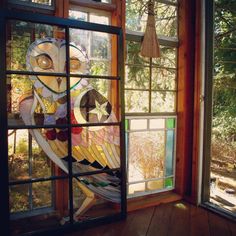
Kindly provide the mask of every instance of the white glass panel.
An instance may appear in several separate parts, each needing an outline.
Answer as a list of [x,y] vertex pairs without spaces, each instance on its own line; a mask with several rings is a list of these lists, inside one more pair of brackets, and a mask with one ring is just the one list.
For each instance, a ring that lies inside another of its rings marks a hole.
[[145,119],[134,119],[130,121],[130,129],[133,130],[147,129],[147,120]]

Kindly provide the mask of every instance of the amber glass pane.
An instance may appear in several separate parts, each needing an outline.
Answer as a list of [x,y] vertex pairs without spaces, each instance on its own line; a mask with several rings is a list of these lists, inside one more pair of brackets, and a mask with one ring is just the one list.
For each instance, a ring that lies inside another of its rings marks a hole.
[[72,128],[72,145],[73,165],[73,169],[74,173],[87,172],[105,169],[120,168],[120,131],[118,126],[91,126],[89,127],[78,127]]

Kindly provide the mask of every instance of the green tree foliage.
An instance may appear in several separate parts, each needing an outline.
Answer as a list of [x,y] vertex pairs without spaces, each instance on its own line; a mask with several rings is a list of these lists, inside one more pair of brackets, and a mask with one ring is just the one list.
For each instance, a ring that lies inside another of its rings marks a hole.
[[213,86],[214,90],[213,101],[214,101],[213,110],[213,138],[216,137],[230,141],[236,141],[236,73],[236,28],[235,24],[236,20],[236,2],[232,0],[215,0],[215,41],[214,58],[215,62],[214,69],[214,82]]

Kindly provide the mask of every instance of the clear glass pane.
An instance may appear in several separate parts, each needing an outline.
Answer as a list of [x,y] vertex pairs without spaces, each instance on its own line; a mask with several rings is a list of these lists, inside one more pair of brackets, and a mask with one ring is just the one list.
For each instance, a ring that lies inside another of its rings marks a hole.
[[165,46],[160,46],[161,50],[161,57],[157,58],[153,58],[152,63],[153,66],[156,66],[168,68],[177,68],[177,48]]
[[138,130],[147,129],[147,119],[134,119],[130,120],[130,130]]
[[[117,36],[113,36],[107,33],[95,32],[77,29],[70,29],[70,43],[74,46],[70,56],[72,73],[82,74],[101,75],[105,76],[107,75],[111,75],[112,68],[111,67],[111,38]],[[76,68],[82,68],[79,70]]]
[[9,179],[10,181],[17,180],[21,180],[28,179],[29,177],[29,148],[28,144],[29,138],[28,130],[17,130],[19,131],[13,130],[9,130],[8,135],[8,149],[9,175]]
[[125,88],[140,89],[147,89],[149,88],[150,74],[150,69],[149,67],[135,66],[126,66],[125,73],[126,71],[125,80]]
[[10,213],[21,212],[30,210],[29,193],[29,185],[27,184],[23,184],[25,185],[11,186],[9,189],[9,199],[10,209]]
[[69,18],[78,20],[83,21],[88,21],[88,22],[101,24],[108,25],[110,24],[110,19],[111,17],[109,13],[104,11],[90,9],[84,8],[79,8],[82,10],[73,9],[69,10]]
[[101,14],[91,13],[90,14],[90,22],[102,24],[107,25],[111,24],[110,23],[110,17],[106,15],[107,16],[102,15],[102,12]]
[[37,208],[48,207],[52,207],[52,200],[53,194],[52,196],[53,188],[51,181],[46,181],[44,182],[37,182],[32,184],[33,202],[32,201],[34,210],[35,209]]
[[[74,215],[74,220],[79,221],[85,221],[93,219],[99,217],[111,215],[120,212],[121,193],[120,192],[120,172],[112,172],[108,174],[104,173],[100,174],[79,177],[78,180],[73,180],[73,194],[75,214]],[[83,204],[83,202],[86,206],[85,201],[88,201],[88,196],[90,196],[89,201],[90,201],[86,208]]]
[[170,5],[161,3],[157,3],[155,8],[156,12],[156,27],[157,35],[163,35],[172,37],[176,37],[177,35],[178,30],[177,23],[177,7],[175,6]]
[[60,227],[63,223],[68,222],[68,215],[69,213],[68,208],[69,204],[68,185],[68,180],[56,180],[54,181],[47,181],[34,183],[25,185],[13,186],[9,188],[10,199],[11,219],[11,235],[18,235],[30,233],[33,231],[42,230],[48,230],[54,227]]
[[[155,8],[156,30],[158,35],[163,35],[167,36],[176,37],[177,35],[177,7],[175,6],[170,5],[161,3],[157,3],[155,4]],[[143,32],[145,31],[147,19],[148,18],[147,13],[147,5],[146,3],[145,5],[143,1],[138,1],[134,2],[131,0],[127,0],[126,3],[126,25],[127,29],[134,31]]]
[[138,91],[126,90],[125,93],[125,110],[127,113],[136,112],[147,112],[149,111],[148,107],[149,101],[149,95],[148,91]]
[[166,159],[165,168],[166,168],[165,172],[165,176],[168,176],[173,175],[173,168],[174,152],[174,144],[175,134],[173,130],[168,130],[166,133]]
[[165,146],[164,131],[145,131],[141,132],[135,132],[129,133],[129,144],[128,148],[129,152],[129,172],[128,181],[130,182],[142,180],[146,179],[163,177],[164,173],[164,166],[165,156],[164,158]]
[[109,168],[120,168],[120,131],[118,126],[90,126],[88,127],[80,127],[72,128],[72,153],[74,162],[73,163],[73,169],[74,173],[88,172],[98,170]]
[[[7,70],[18,70],[23,71],[25,70],[37,72],[54,72],[61,73],[65,72],[65,50],[64,29],[59,28],[55,26],[45,25],[30,23],[22,21],[12,21],[14,20],[8,22],[7,43]],[[53,37],[57,34],[57,38]]]
[[83,21],[88,21],[88,13],[86,12],[81,11],[77,10],[69,10],[69,18],[78,20]]
[[175,112],[175,106],[176,94],[172,92],[168,92],[162,91],[164,92],[152,92],[152,101],[151,112]]
[[34,3],[40,4],[47,5],[51,6],[53,1],[54,0],[32,0],[33,4]]
[[153,68],[152,69],[152,89],[155,90],[175,90],[176,88],[176,70],[171,69]]
[[[32,178],[42,178],[49,177],[53,175],[65,175],[67,171],[67,158],[68,154],[67,147],[67,130],[55,129],[37,129],[31,130],[29,134],[29,130],[25,130],[9,130],[8,136],[8,140],[9,172],[9,181],[20,181]],[[56,166],[65,171],[59,172],[58,168],[52,168]]]
[[127,62],[128,64],[139,65],[148,65],[150,62],[150,58],[146,58],[141,56],[140,54],[141,48],[141,44],[140,42],[128,41],[128,40],[126,41],[127,45]]
[[[59,125],[67,123],[67,106],[66,99],[67,101],[66,90],[66,77],[44,76],[32,76],[16,75],[12,75],[7,77],[7,82],[9,86],[8,93],[8,120],[9,126],[14,125],[51,125],[55,124]],[[73,82],[72,86],[75,88],[80,86],[80,78],[76,78]]]
[[8,140],[9,160],[9,181],[20,180],[24,180],[30,178],[34,178],[47,177],[52,175],[52,164],[50,160],[45,153],[40,147],[38,143],[34,140],[27,130],[9,130]]

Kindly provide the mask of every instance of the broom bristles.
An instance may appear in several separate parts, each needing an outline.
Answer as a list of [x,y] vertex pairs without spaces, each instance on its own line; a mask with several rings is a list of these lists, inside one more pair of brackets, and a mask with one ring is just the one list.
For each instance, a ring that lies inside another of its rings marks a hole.
[[150,13],[152,14],[148,14],[148,18],[145,32],[144,37],[141,48],[141,55],[145,57],[150,57],[155,58],[160,57],[160,48],[156,32],[155,22],[155,18],[154,14]]

